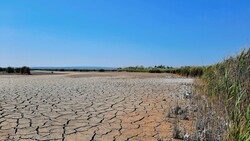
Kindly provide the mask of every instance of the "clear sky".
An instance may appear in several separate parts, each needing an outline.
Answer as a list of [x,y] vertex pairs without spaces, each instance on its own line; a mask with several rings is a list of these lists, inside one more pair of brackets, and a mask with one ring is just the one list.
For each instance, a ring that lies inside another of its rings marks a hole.
[[0,66],[21,66],[25,65],[30,66],[111,66],[120,67],[136,65],[152,66],[157,65],[179,66],[184,65],[203,65],[212,64],[229,56],[240,52],[245,47],[249,47],[250,39],[250,0],[22,0],[0,0]]

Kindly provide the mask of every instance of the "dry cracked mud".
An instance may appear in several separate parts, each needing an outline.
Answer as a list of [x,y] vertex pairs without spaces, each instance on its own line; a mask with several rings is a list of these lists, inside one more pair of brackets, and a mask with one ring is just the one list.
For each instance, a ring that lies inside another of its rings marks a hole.
[[97,141],[102,140],[107,141],[118,140],[116,141],[131,140],[155,141],[158,138],[168,139],[172,138],[172,125],[167,122],[166,112],[174,101],[174,97],[181,95],[187,90],[190,90],[190,85],[193,79],[186,79],[168,75],[159,77],[147,77],[107,76],[102,76],[98,75],[89,77],[75,75],[72,78],[71,75],[60,74],[58,75],[33,75],[29,76],[11,75],[4,75],[0,76],[0,140],[45,140],[74,141]]

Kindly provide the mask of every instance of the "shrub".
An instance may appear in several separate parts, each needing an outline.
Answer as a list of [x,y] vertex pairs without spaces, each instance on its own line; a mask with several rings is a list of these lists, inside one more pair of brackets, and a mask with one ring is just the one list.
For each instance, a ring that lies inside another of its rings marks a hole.
[[17,73],[21,73],[21,68],[15,68],[15,72]]
[[26,66],[23,66],[20,71],[21,74],[32,74],[30,72],[30,68]]
[[203,75],[203,69],[205,68],[201,67],[191,67],[190,72],[190,76],[194,76],[192,77],[198,76],[199,77]]
[[189,67],[182,67],[180,71],[180,72],[183,76],[187,76],[187,78],[190,74],[190,71],[191,67],[187,66]]
[[104,69],[100,69],[99,72],[105,72],[105,70]]
[[15,72],[14,68],[10,67],[7,67],[6,70],[7,73],[14,73]]

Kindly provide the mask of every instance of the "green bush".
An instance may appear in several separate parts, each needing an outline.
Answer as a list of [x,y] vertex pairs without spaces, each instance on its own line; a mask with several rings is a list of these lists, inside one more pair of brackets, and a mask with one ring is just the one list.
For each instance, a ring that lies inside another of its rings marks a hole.
[[179,68],[181,69],[180,72],[181,75],[189,77],[188,76],[190,75],[190,71],[191,67],[181,67],[183,68]]
[[191,67],[190,72],[190,76],[194,76],[192,77],[198,76],[202,76],[203,74],[204,68],[202,67]]

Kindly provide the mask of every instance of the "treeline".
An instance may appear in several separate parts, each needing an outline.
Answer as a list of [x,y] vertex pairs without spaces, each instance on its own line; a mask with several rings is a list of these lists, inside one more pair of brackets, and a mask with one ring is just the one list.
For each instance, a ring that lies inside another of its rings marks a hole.
[[167,67],[163,65],[159,65],[159,66],[150,67],[138,66],[133,66],[122,68],[118,68],[117,71],[121,71],[132,72],[142,72],[157,73],[166,73],[167,70],[172,69],[174,68],[172,67],[168,67],[167,65]]
[[187,66],[178,68],[168,67],[168,66],[166,67],[162,65],[159,66],[151,67],[136,66],[134,67],[118,68],[118,71],[135,72],[141,72],[158,73],[170,73],[177,74],[188,77],[189,76],[194,77],[198,77],[202,76],[206,68],[207,67],[191,66]]
[[26,66],[22,66],[24,67],[13,67],[1,68],[0,66],[0,72],[4,73],[15,74],[13,73],[20,74],[29,74],[27,75],[32,74],[30,72],[30,68]]
[[118,70],[115,69],[31,69],[33,70],[37,70],[52,71],[60,71],[64,72],[65,70],[65,72],[69,71],[78,72],[114,72]]

